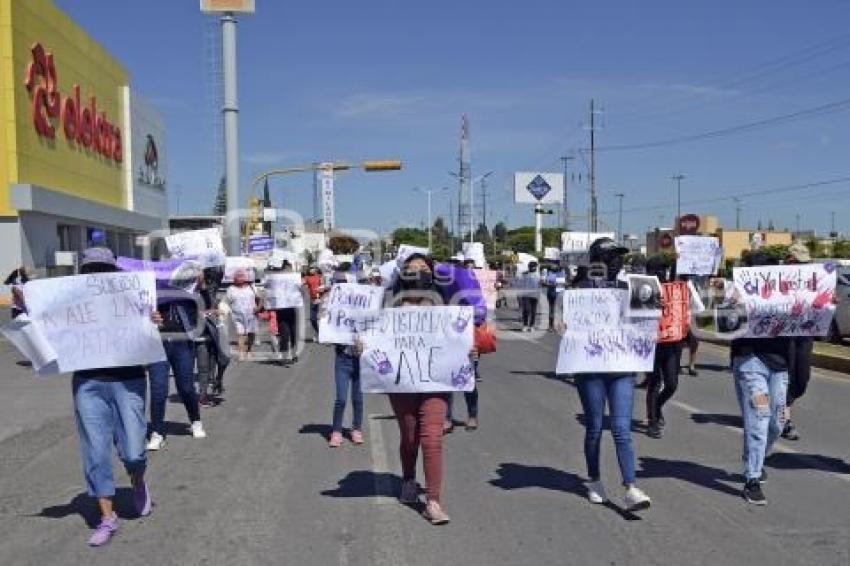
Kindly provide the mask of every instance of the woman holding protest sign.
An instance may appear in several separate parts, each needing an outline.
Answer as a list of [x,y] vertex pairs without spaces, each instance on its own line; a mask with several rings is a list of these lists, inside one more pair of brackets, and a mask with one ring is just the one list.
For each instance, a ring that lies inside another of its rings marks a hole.
[[[400,501],[405,504],[415,504],[419,502],[418,493],[419,489],[416,480],[416,463],[421,446],[426,485],[427,501],[423,516],[434,525],[441,525],[449,522],[449,516],[442,510],[441,497],[443,463],[442,440],[444,422],[447,410],[447,394],[443,392],[423,393],[393,393],[388,395],[400,429],[400,445],[399,449],[403,478]],[[431,258],[420,253],[413,253],[404,261],[393,289],[394,294],[389,307],[408,306],[438,306],[445,302],[434,279],[434,267]],[[354,352],[359,356],[363,350],[363,344],[357,341]]]
[[[135,509],[139,516],[148,516],[152,509],[151,495],[145,480],[146,463],[145,438],[146,431],[145,404],[147,386],[144,366],[130,366],[82,370],[74,373],[72,382],[75,414],[84,474],[89,495],[97,498],[101,516],[100,522],[88,541],[91,546],[101,546],[107,543],[118,529],[118,518],[114,511],[113,502],[115,487],[112,465],[112,443],[116,446],[119,456],[131,480]],[[108,248],[88,248],[82,254],[80,274],[118,272],[114,255]],[[153,311],[151,318],[156,323],[163,322],[158,312]]]
[[[607,498],[601,479],[600,466],[600,446],[606,402],[609,406],[611,429],[623,482],[626,489],[625,506],[630,512],[650,507],[650,498],[636,486],[635,457],[631,434],[631,425],[633,413],[633,402],[636,377],[635,373],[600,372],[576,374],[576,382],[584,414],[585,433],[584,448],[589,480],[587,487],[589,501],[600,504],[606,502]],[[623,259],[628,250],[610,238],[604,237],[594,241],[589,248],[589,267],[572,283],[575,288],[626,288],[626,284],[616,278],[623,265]]]
[[648,427],[647,435],[656,439],[661,438],[665,422],[662,411],[664,404],[672,398],[678,387],[679,362],[683,346],[689,332],[689,314],[688,305],[689,297],[687,283],[681,282],[670,282],[670,266],[661,254],[650,256],[646,263],[646,274],[657,277],[662,284],[663,309],[659,324],[659,335],[656,347],[653,372],[648,376],[646,402]]
[[224,392],[223,379],[224,373],[230,361],[229,348],[224,327],[220,322],[220,314],[217,308],[216,297],[222,274],[220,270],[213,268],[206,268],[198,280],[198,292],[204,305],[204,327],[202,335],[196,341],[196,361],[198,373],[199,403],[202,407],[213,407],[216,403],[215,398],[221,396]]

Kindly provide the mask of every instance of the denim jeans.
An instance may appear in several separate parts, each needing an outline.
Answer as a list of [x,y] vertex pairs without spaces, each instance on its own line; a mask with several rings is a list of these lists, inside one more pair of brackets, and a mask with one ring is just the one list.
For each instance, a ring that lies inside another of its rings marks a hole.
[[[474,383],[474,389],[471,391],[463,393],[467,409],[468,418],[477,418],[478,416],[479,399],[478,382]],[[447,421],[452,422],[453,420],[453,402],[454,394],[450,392],[447,397]],[[478,378],[479,366],[479,360],[474,361],[475,377]]]
[[736,392],[743,420],[743,444],[742,457],[746,479],[756,479],[761,476],[764,459],[783,430],[785,418],[786,395],[788,384],[788,372],[769,369],[755,354],[733,358],[733,372]]
[[342,432],[343,419],[349,387],[349,382],[351,387],[351,400],[353,408],[353,416],[352,429],[357,430],[362,430],[363,410],[363,398],[360,383],[360,364],[359,359],[350,355],[338,352],[336,355],[334,371],[335,375],[336,397],[333,412],[333,431]]
[[631,432],[635,374],[607,373],[599,374],[581,374],[577,376],[577,384],[585,420],[585,434],[584,449],[588,474],[591,481],[600,480],[600,448],[606,399],[609,406],[611,432],[613,437],[622,478],[624,485],[635,484],[635,455],[632,443]]
[[317,343],[319,334],[319,325],[318,321],[319,311],[319,303],[311,303],[310,308],[310,322],[314,332],[314,339]]
[[[83,470],[89,495],[96,497],[112,497],[115,493],[115,486],[112,463],[112,443],[116,446],[119,457],[129,475],[144,472],[146,467],[145,437],[146,433],[145,410],[146,383],[144,378],[111,381],[79,376],[73,376],[72,385],[76,422],[78,430]],[[104,369],[104,378],[109,378],[109,369]]]
[[186,409],[190,422],[200,421],[200,416],[197,396],[194,386],[194,370],[195,360],[194,343],[190,340],[163,340],[163,344],[168,360],[153,363],[149,367],[149,372],[151,396],[151,430],[164,436],[164,419],[169,387],[168,377],[169,369],[173,370],[175,383],[179,395]]

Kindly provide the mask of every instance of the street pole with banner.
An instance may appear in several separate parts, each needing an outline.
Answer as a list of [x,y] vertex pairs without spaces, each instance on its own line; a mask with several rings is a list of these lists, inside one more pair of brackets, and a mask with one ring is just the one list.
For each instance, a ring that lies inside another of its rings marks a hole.
[[319,187],[321,196],[322,214],[323,225],[325,232],[330,232],[335,226],[334,180],[334,174],[333,163],[323,163],[318,166],[319,174]]

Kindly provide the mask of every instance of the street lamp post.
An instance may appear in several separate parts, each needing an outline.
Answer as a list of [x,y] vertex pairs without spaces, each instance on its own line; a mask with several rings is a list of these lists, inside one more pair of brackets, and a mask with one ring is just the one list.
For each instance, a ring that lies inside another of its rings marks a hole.
[[[677,181],[677,214],[676,221],[677,225],[681,216],[681,181],[685,178],[683,174],[679,174],[672,177],[673,180]],[[676,228],[678,234],[678,225]]]
[[618,218],[618,239],[622,244],[624,241],[622,225],[623,200],[625,195],[622,193],[618,193],[614,195],[619,199]]

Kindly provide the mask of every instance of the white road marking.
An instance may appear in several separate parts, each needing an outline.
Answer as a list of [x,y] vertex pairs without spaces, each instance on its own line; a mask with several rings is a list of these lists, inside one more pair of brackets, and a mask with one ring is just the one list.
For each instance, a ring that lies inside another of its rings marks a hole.
[[[404,566],[408,564],[405,547],[409,535],[401,529],[399,513],[401,506],[396,497],[383,494],[392,494],[393,484],[388,477],[390,473],[382,429],[382,415],[374,414],[368,414],[370,452],[374,477],[374,489],[378,495],[372,499],[378,507],[378,511],[374,526],[379,538],[373,546],[373,566]],[[340,566],[345,566],[342,562],[343,557],[341,549],[340,560]]]
[[370,414],[368,418],[370,438],[370,443],[372,465],[372,469],[375,475],[374,484],[376,495],[374,499],[376,504],[398,504],[397,499],[388,495],[392,490],[392,485],[387,476],[390,472],[387,461],[386,450],[383,438],[380,415],[374,414]]

